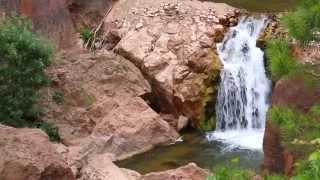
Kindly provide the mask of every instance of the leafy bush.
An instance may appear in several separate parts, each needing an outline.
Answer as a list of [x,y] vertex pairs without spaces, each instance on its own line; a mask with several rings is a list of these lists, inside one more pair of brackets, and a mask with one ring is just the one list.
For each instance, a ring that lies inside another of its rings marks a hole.
[[64,94],[62,92],[58,91],[54,91],[53,95],[52,96],[53,101],[57,103],[58,104],[62,104],[64,101]]
[[318,0],[303,0],[301,4],[297,9],[296,11],[290,13],[283,17],[282,21],[285,24],[289,31],[289,35],[293,37],[302,43],[307,43],[314,40],[319,40],[319,36],[315,33],[319,32],[320,26],[320,1]]
[[309,156],[309,160],[307,161],[302,162],[298,163],[297,170],[297,174],[294,178],[293,176],[293,180],[313,180],[320,179],[320,152],[318,151],[313,153]]
[[41,87],[48,84],[49,82],[45,73],[45,68],[49,66],[53,51],[51,45],[32,32],[32,25],[27,19],[19,17],[10,17],[0,23],[0,55],[1,53],[0,62],[0,122],[9,125],[17,127],[24,127],[36,119],[39,114],[39,110],[35,109],[34,105],[37,101],[39,96],[37,90]]
[[80,36],[84,43],[86,44],[86,43],[90,44],[91,43],[93,39],[93,35],[94,35],[92,31],[87,27],[82,27],[80,30]]
[[45,132],[49,137],[50,140],[53,141],[60,141],[60,136],[58,130],[58,129],[54,124],[46,122],[37,122],[39,123],[35,123],[34,126],[36,128],[38,128]]
[[271,73],[272,79],[275,81],[279,80],[282,77],[288,75],[297,70],[297,64],[292,55],[292,52],[290,47],[286,40],[278,39],[269,42],[268,41],[266,53],[269,60],[269,69]]
[[217,168],[212,175],[207,178],[207,180],[249,180],[251,179],[253,175],[250,171],[246,170],[241,170],[236,168],[232,168],[220,167],[221,168]]
[[280,129],[283,140],[283,141],[291,143],[291,141],[298,138],[299,140],[306,141],[306,144],[307,143],[315,139],[320,138],[320,125],[318,121],[319,120],[319,116],[315,116],[312,112],[317,106],[313,106],[315,107],[310,110],[310,113],[306,114],[301,113],[293,110],[289,108],[278,107],[274,107],[270,109],[269,114],[272,121],[274,123],[278,125]]

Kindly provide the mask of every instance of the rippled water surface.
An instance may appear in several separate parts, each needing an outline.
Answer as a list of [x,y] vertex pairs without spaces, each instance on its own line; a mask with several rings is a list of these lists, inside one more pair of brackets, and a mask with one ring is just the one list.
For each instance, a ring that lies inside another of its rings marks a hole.
[[239,163],[238,165],[242,168],[247,168],[259,171],[260,167],[263,157],[262,151],[255,151],[237,148],[230,149],[228,145],[218,141],[214,141],[208,142],[204,134],[199,133],[191,131],[184,133],[183,138],[184,142],[179,142],[173,145],[168,146],[164,147],[159,147],[146,153],[140,155],[134,156],[135,157],[116,163],[121,167],[132,169],[137,171],[143,174],[156,171],[160,171],[179,167],[180,166],[188,164],[189,162],[193,162],[197,163],[200,167],[204,168],[211,169],[218,166],[229,166],[233,159],[239,158]]

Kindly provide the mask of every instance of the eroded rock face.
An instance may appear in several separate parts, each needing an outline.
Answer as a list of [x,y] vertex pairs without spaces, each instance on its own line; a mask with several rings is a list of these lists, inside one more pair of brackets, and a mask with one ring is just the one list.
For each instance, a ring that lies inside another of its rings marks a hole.
[[283,153],[284,149],[281,145],[281,137],[279,128],[275,125],[271,124],[270,120],[267,122],[263,145],[264,154],[263,169],[265,169],[271,172],[279,173],[283,173],[284,171],[284,158]]
[[48,180],[52,179],[71,180],[75,179],[70,168],[67,163],[60,155],[56,150],[45,133],[37,129],[17,129],[1,125],[0,126],[0,179],[5,180],[24,180],[28,179],[37,180]]
[[177,120],[180,114],[185,116],[197,123],[201,118],[203,111],[202,101],[205,94],[206,85],[205,80],[209,79],[210,72],[214,81],[218,76],[221,65],[215,49],[215,43],[222,40],[227,26],[237,24],[237,12],[232,8],[224,4],[219,4],[207,2],[189,1],[182,1],[178,4],[173,1],[139,1],[125,2],[119,1],[115,6],[109,16],[105,19],[105,24],[115,23],[118,27],[122,27],[118,30],[121,40],[114,50],[120,55],[128,59],[136,65],[140,69],[151,84],[153,89],[153,93],[156,98],[154,102],[162,113],[175,115]]
[[30,17],[36,30],[40,32],[44,36],[48,37],[56,43],[58,47],[63,48],[69,47],[73,45],[74,39],[74,33],[75,33],[71,17],[66,5],[65,0],[46,0],[42,1],[34,0],[5,0],[0,2],[0,12],[4,12],[9,15],[13,13],[25,16]]

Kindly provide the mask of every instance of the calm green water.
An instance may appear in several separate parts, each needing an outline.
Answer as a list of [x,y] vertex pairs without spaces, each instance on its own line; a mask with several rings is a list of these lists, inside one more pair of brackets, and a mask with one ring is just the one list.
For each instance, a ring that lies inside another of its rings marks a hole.
[[204,168],[211,169],[218,166],[227,166],[231,164],[231,160],[239,157],[239,167],[243,168],[247,168],[258,171],[260,167],[263,157],[263,153],[258,151],[242,150],[241,149],[227,150],[225,145],[219,142],[208,142],[204,136],[196,132],[186,132],[183,136],[184,141],[176,144],[164,147],[159,147],[146,153],[139,155],[132,157],[134,158],[115,163],[121,167],[132,169],[137,171],[143,174],[151,172],[161,171],[179,167],[188,164],[189,162],[193,162],[197,163],[200,167]]
[[208,0],[206,1],[211,1],[223,3],[226,3],[230,5],[235,7],[242,8],[246,9],[252,12],[279,12],[288,10],[294,8],[297,4],[299,0]]

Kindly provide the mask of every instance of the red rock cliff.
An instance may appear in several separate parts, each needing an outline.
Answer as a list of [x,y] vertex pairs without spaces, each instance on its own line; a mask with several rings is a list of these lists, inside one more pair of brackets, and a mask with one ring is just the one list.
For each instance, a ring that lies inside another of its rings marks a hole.
[[69,47],[73,44],[72,40],[74,36],[74,30],[72,21],[70,13],[68,10],[65,0],[4,0],[0,2],[0,10],[6,14],[10,14],[14,13],[26,16],[31,18],[33,22],[35,29],[43,35],[48,37],[56,43],[59,48],[65,48]]

